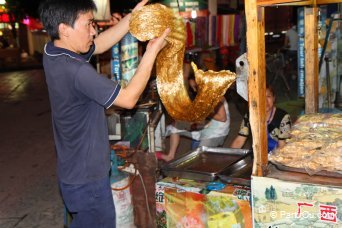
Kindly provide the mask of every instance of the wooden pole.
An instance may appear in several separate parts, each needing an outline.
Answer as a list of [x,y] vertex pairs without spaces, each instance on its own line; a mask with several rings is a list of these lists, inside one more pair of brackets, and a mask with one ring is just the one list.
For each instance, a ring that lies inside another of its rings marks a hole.
[[249,94],[249,116],[253,141],[254,162],[253,169],[253,175],[261,176],[265,176],[268,161],[267,148],[266,117],[265,119],[266,105],[266,86],[265,63],[265,42],[264,11],[264,7],[257,7],[256,0],[245,0],[245,7],[247,26],[247,53],[249,68],[248,88]]
[[318,66],[318,31],[317,33],[318,25],[318,6],[308,6],[304,10],[305,19],[304,17],[305,28],[305,45],[304,43],[305,49],[305,113],[307,114],[314,113],[318,112],[318,71],[319,73]]

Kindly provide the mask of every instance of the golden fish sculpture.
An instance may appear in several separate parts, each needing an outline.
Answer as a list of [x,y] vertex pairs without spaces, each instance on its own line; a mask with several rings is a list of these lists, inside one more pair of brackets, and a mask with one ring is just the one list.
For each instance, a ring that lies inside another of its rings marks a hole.
[[185,50],[186,35],[185,28],[185,24],[182,17],[164,5],[158,4],[149,4],[132,13],[129,28],[131,34],[141,41],[146,41],[159,36],[164,32],[166,28],[170,28],[171,31],[166,39],[167,44],[161,51],[157,57],[156,63],[157,85],[158,92],[162,102],[170,116],[174,119],[183,121],[196,122],[202,121],[211,114],[216,106],[231,84],[236,80],[236,74],[226,70],[215,72],[210,70],[205,72],[197,68],[195,64],[191,62],[195,75],[195,80],[197,84],[197,94],[194,100],[191,100],[184,82],[183,71],[183,62]]

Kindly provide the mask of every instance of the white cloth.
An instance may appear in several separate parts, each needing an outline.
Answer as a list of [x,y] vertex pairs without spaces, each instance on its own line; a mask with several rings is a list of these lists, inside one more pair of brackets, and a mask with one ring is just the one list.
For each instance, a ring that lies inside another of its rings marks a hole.
[[191,138],[195,140],[200,141],[204,139],[209,139],[223,137],[227,136],[229,132],[230,128],[230,115],[229,110],[228,103],[225,99],[224,102],[224,106],[226,114],[226,118],[227,117],[225,122],[217,121],[213,119],[212,119],[208,122],[204,128],[198,131],[189,131],[185,129],[178,129],[174,126],[172,125],[168,125],[166,129],[166,136],[168,136],[171,134],[178,134]]

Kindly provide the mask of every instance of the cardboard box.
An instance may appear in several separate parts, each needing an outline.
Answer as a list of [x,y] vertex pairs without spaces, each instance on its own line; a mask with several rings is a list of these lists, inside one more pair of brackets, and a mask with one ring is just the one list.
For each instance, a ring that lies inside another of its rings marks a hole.
[[226,227],[252,227],[252,214],[249,200],[250,198],[250,188],[234,185],[228,185],[223,189],[219,191],[206,191],[207,182],[199,182],[191,180],[166,178],[161,181],[156,183],[156,197],[157,219],[157,227],[207,227],[211,228]]
[[258,177],[252,176],[252,195],[253,215],[254,227],[312,227],[342,227],[341,217],[342,219],[342,190],[340,187],[284,181],[272,178],[264,177]]
[[156,219],[157,227],[167,227],[167,221],[166,210],[165,201],[166,203],[165,194],[165,190],[171,189],[169,193],[170,194],[172,194],[172,190],[175,190],[177,192],[189,192],[198,193],[205,188],[206,184],[207,183],[202,183],[191,180],[184,179],[180,179],[168,177],[156,183],[156,190],[155,194],[156,200]]

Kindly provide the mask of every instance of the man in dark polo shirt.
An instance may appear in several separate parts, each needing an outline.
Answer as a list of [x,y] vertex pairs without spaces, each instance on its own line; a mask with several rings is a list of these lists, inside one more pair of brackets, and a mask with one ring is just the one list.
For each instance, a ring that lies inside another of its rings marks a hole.
[[[121,19],[119,23],[97,36],[93,26],[94,20],[93,12],[97,8],[92,0],[47,0],[40,5],[40,17],[44,26],[51,38],[51,42],[47,43],[44,49],[43,62],[51,106],[53,130],[57,154],[57,173],[62,196],[65,204],[73,216],[71,227],[115,227],[115,210],[109,181],[110,153],[107,124],[105,116],[104,109],[114,105],[126,108],[133,108],[148,82],[155,59],[160,50],[165,46],[165,38],[169,32],[168,28],[162,36],[150,41],[143,56],[134,76],[126,88],[122,88],[117,83],[99,75],[89,62],[92,55],[102,53],[110,48],[122,38],[128,31],[130,14]],[[137,9],[146,4],[147,0],[142,0],[133,10]]]

